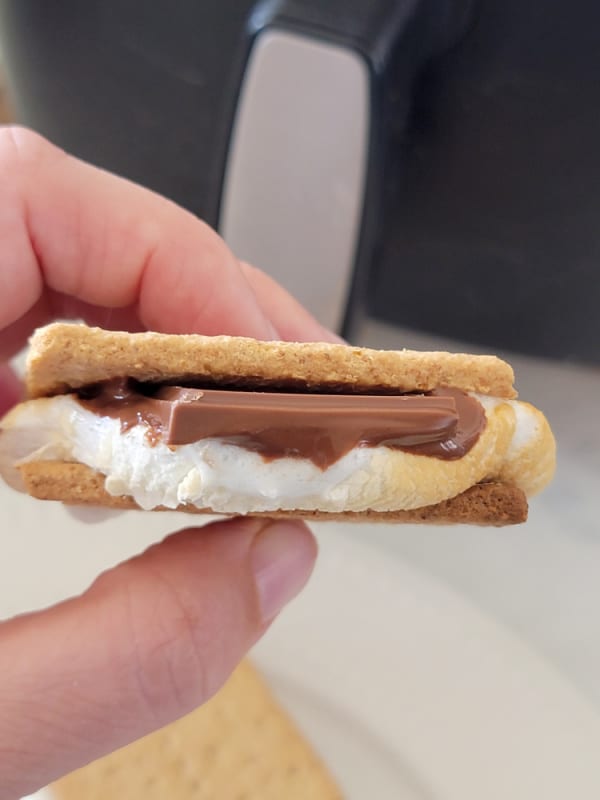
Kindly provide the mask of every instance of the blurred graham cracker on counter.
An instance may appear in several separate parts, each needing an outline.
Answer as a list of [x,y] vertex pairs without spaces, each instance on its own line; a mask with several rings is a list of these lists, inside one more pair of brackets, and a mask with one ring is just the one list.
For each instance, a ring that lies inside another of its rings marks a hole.
[[234,673],[222,690],[206,704],[182,719],[75,772],[53,784],[52,795],[59,800],[342,800],[342,796],[317,756],[276,701],[258,672],[246,660]]

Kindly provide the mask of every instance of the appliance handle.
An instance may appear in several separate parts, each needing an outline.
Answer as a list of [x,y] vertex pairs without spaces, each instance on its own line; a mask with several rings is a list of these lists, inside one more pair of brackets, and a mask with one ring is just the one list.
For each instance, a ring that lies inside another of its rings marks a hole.
[[219,207],[219,231],[237,255],[271,273],[325,325],[346,334],[354,314],[355,300],[362,298],[367,269],[373,258],[384,174],[386,139],[390,112],[400,120],[408,113],[414,77],[424,61],[440,45],[442,29],[447,41],[456,29],[456,9],[466,7],[468,0],[302,0],[264,0],[254,7],[247,25],[248,54],[241,81],[224,164]]

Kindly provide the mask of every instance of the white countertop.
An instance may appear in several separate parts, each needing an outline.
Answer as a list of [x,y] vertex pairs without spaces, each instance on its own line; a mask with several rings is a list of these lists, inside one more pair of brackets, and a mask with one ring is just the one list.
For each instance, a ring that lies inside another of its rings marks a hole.
[[[400,558],[407,559],[443,579],[509,625],[556,664],[600,708],[600,368],[584,367],[501,353],[513,365],[520,397],[540,407],[549,418],[558,442],[558,470],[553,484],[540,496],[531,500],[529,521],[523,526],[502,529],[393,527],[374,527],[367,533]],[[458,350],[462,344],[370,322],[363,329],[360,343],[372,347]],[[462,345],[471,352],[487,352],[482,348]]]

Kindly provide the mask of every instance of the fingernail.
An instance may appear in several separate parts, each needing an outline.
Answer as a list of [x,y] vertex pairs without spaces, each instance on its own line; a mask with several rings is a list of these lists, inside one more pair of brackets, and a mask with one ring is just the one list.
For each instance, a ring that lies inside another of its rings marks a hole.
[[296,596],[306,583],[312,571],[316,555],[316,541],[303,523],[274,521],[261,530],[254,540],[251,555],[251,562],[256,584],[262,620],[267,622],[271,621],[288,602]]

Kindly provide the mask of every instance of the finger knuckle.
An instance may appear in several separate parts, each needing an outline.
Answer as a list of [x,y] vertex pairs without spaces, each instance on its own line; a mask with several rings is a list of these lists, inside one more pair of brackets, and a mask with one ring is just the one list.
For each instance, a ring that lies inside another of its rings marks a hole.
[[215,681],[215,665],[220,659],[215,651],[216,640],[208,635],[206,622],[190,602],[186,601],[176,587],[167,582],[161,581],[162,613],[155,618],[150,634],[146,639],[137,638],[142,644],[136,648],[137,678],[138,687],[147,707],[167,713],[168,717],[177,716],[188,712],[213,694]]
[[[209,620],[215,616],[204,606],[202,607],[159,571],[152,573],[134,561],[127,568],[136,572],[126,581],[119,575],[120,606],[122,622],[121,641],[119,659],[126,658],[125,670],[130,690],[140,713],[153,725],[161,725],[188,712],[211,696],[217,690],[223,661],[219,635],[212,628]],[[98,583],[99,588],[106,590],[106,582],[113,580],[108,572]],[[149,590],[152,597],[152,608],[148,607]]]

